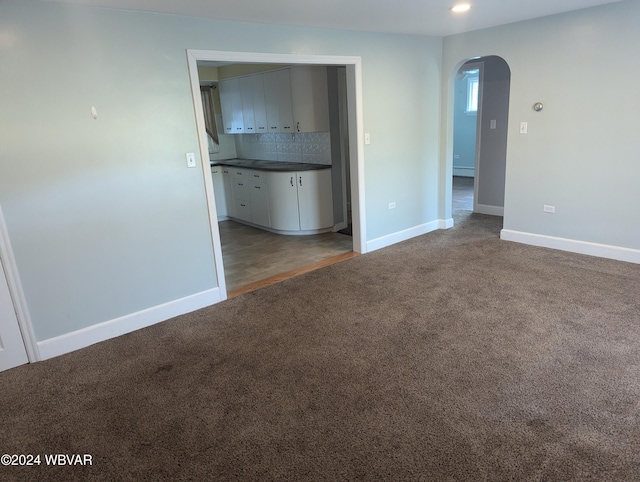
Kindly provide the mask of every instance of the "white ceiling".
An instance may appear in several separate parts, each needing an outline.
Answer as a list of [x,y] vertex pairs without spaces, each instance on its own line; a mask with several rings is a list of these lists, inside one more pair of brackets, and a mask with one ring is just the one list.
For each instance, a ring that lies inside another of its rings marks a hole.
[[[391,33],[443,36],[464,32],[610,3],[614,3],[621,0],[45,0],[57,2],[71,3],[140,11],[261,23]],[[451,6],[462,1],[467,1],[473,5],[467,14],[454,14],[449,10]]]

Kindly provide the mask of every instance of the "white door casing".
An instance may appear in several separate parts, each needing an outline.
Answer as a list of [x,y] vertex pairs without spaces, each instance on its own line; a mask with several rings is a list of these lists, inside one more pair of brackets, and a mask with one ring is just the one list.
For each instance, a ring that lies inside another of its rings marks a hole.
[[2,210],[0,206],[0,371],[9,369],[19,365],[40,360],[40,355],[31,324],[11,245]]
[[4,268],[0,259],[0,371],[5,370],[27,363],[28,359],[25,347],[20,330],[17,317],[9,290]]

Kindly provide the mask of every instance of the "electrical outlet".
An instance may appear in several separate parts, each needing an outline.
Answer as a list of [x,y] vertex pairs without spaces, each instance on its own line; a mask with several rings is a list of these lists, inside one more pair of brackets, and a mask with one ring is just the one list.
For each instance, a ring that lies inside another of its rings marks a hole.
[[395,209],[396,207],[396,203],[394,202],[390,202],[388,205],[388,209]]
[[555,206],[549,205],[544,205],[543,208],[543,212],[548,213],[554,214],[555,212]]

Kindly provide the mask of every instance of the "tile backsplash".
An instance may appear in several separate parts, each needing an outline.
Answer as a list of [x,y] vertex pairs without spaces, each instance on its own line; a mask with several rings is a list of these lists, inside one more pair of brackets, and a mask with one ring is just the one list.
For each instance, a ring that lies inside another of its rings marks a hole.
[[331,149],[329,132],[315,132],[311,133],[276,133],[235,135],[236,152],[238,158],[287,162],[295,162],[331,165]]

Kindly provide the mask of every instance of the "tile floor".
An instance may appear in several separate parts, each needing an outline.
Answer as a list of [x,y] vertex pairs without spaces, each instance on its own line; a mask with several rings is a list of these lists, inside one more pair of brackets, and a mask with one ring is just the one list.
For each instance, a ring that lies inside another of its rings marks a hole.
[[219,222],[226,283],[228,292],[247,285],[290,271],[305,267],[325,260],[352,251],[353,241],[351,236],[338,233],[327,233],[315,235],[296,236],[280,235],[228,220]]

